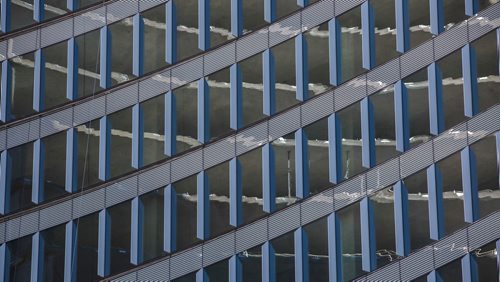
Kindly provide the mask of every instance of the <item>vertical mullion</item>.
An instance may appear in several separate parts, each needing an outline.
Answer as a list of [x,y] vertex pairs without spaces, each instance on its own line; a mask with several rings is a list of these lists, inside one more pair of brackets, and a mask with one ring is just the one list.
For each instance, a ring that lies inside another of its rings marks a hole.
[[10,200],[11,196],[10,185],[11,161],[7,150],[3,150],[0,155],[0,194],[1,192],[0,199],[0,214],[5,215],[10,211]]
[[330,281],[342,281],[343,277],[342,268],[342,239],[340,231],[340,221],[338,217],[336,212],[329,215],[327,220],[328,232],[328,253],[329,273]]
[[465,0],[465,14],[468,16],[474,16],[479,10],[479,0]]
[[[9,60],[5,60],[1,63],[2,65],[1,90],[0,111],[0,120],[5,123],[10,120],[11,110],[11,98],[12,92],[11,94],[12,80],[12,68],[11,64]],[[3,0],[6,1],[11,1],[9,0]]]
[[395,4],[396,10],[396,48],[398,52],[403,53],[410,49],[410,36],[409,23],[408,4],[408,0],[396,0]]
[[443,281],[438,271],[436,270],[434,270],[428,274],[427,277],[427,282],[441,282]]
[[174,94],[171,90],[165,94],[165,109],[164,113],[165,117],[165,126],[164,128],[165,132],[164,154],[169,157],[173,156],[176,152],[176,103]]
[[35,52],[34,73],[33,96],[33,109],[38,112],[44,111],[45,107],[45,60],[44,55],[42,49],[37,49]]
[[334,86],[340,85],[342,81],[342,48],[341,39],[342,37],[340,24],[337,18],[333,18],[328,22],[329,30],[329,58],[330,84]]
[[41,139],[37,139],[33,144],[33,163],[32,186],[32,202],[36,204],[43,202],[44,198],[44,170],[45,152],[45,148],[44,143]]
[[263,210],[268,213],[272,213],[275,209],[275,199],[276,195],[275,178],[275,159],[274,150],[271,144],[267,143],[262,148],[262,177],[263,185],[262,183],[263,205]]
[[197,100],[197,137],[199,142],[203,144],[207,142],[210,138],[210,116],[209,118],[210,108],[209,89],[208,84],[205,78],[198,79]]
[[443,108],[442,85],[442,75],[439,67],[437,63],[433,63],[427,67],[428,74],[429,86],[428,90],[429,108],[430,133],[434,135],[439,135],[444,129],[444,115]]
[[238,254],[232,256],[229,260],[229,282],[240,282],[243,280],[242,271],[242,263],[238,255]]
[[143,18],[140,13],[133,16],[133,75],[138,76],[143,75],[144,71],[144,22]]
[[428,199],[429,211],[429,224],[430,238],[434,240],[440,240],[444,235],[444,222],[443,205],[442,182],[441,174],[437,165],[433,163],[427,170]]
[[199,27],[198,42],[198,48],[203,51],[209,50],[210,46],[210,0],[198,0],[198,23]]
[[34,0],[33,7],[33,19],[37,22],[42,22],[44,19],[44,0]]
[[210,236],[210,215],[209,188],[208,177],[205,170],[197,174],[197,237],[202,240],[207,240]]
[[32,241],[31,264],[31,282],[43,281],[44,275],[44,258],[43,260],[44,254],[44,239],[40,232],[36,232],[36,233],[32,235]]
[[373,8],[370,0],[368,0],[361,5],[361,11],[362,15],[361,19],[362,23],[362,62],[363,68],[369,70],[375,67],[375,38],[374,15]]
[[170,253],[174,252],[176,249],[176,218],[177,218],[176,214],[177,210],[176,199],[176,191],[172,185],[168,185],[164,191],[164,235],[163,248],[165,252]]
[[241,69],[239,63],[231,65],[230,70],[230,126],[232,130],[237,130],[241,128],[243,123],[243,114],[242,107],[243,109],[242,88],[242,80]]
[[463,86],[464,96],[464,110],[465,116],[469,117],[473,117],[478,111],[478,96],[477,73],[477,67],[476,54],[475,49],[470,45],[472,44],[467,44],[461,49],[462,57]]
[[[10,31],[11,23],[11,14],[12,16],[11,9],[11,0],[1,0],[0,4],[1,6],[1,24],[2,32],[6,33]],[[4,92],[2,91],[2,93],[6,93]]]
[[69,11],[76,11],[74,10],[78,9],[77,2],[79,0],[66,0],[66,6]]
[[144,136],[144,125],[143,110],[140,104],[135,104],[132,109],[132,167],[139,170],[143,165],[144,154],[143,153],[144,148],[143,144]]
[[409,130],[408,105],[408,96],[407,89],[403,81],[400,80],[395,84],[394,91],[395,122],[396,128],[396,151],[404,152],[408,150],[410,146],[409,142],[410,134]]
[[262,282],[275,282],[276,280],[276,262],[275,251],[271,243],[269,241],[265,243],[264,243],[261,248],[262,256],[262,260],[261,264],[262,268]]
[[369,97],[365,97],[361,102],[361,123],[362,145],[362,163],[363,167],[370,168],[374,166],[376,162],[375,157],[375,143],[374,132],[375,130],[374,125],[374,121],[373,106],[371,101]]
[[307,40],[304,34],[302,33],[295,37],[295,59],[296,69],[295,67],[296,75],[296,99],[299,101],[304,101],[308,99],[308,49]]
[[165,59],[168,64],[173,64],[177,62],[177,14],[175,4],[173,0],[166,2],[166,39]]
[[64,270],[64,281],[69,282],[76,281],[76,274],[77,270],[76,265],[77,247],[76,234],[77,229],[76,222],[72,220],[65,225],[65,247]]
[[131,217],[131,233],[130,242],[131,246],[130,257],[130,264],[137,265],[143,262],[143,231],[144,213],[144,209],[143,204],[141,199],[137,196],[132,200]]
[[477,282],[478,280],[478,268],[476,259],[474,255],[470,253],[468,253],[463,257],[461,259],[462,281],[467,282]]
[[243,5],[242,0],[231,0],[231,32],[233,36],[238,37],[242,35],[243,31]]
[[297,5],[303,8],[304,7],[308,5],[309,5],[309,0],[297,0]]
[[328,129],[329,151],[329,178],[331,183],[336,184],[340,183],[342,180],[342,132],[341,128],[340,119],[335,112],[328,119]]
[[430,18],[431,32],[435,35],[437,35],[444,31],[444,7],[443,0],[429,0],[430,10]]
[[497,131],[495,135],[496,143],[496,147],[497,165],[498,179],[498,186],[500,189],[500,131]]
[[271,50],[268,49],[263,52],[262,56],[263,60],[263,81],[264,87],[263,96],[264,94],[263,101],[263,113],[268,116],[270,116],[275,113],[275,61],[274,56]]
[[295,143],[296,141],[295,150],[295,167],[296,175],[295,179],[296,183],[296,197],[303,199],[309,196],[309,168],[308,164],[309,160],[308,155],[308,141],[306,133],[304,128],[299,128],[295,133]]
[[209,282],[209,278],[207,273],[203,267],[196,272],[196,282]]
[[111,126],[107,116],[105,116],[100,119],[100,124],[99,147],[99,179],[103,181],[108,180],[110,173],[110,153],[111,131]]
[[242,189],[241,166],[240,162],[236,157],[230,160],[229,166],[230,172],[229,170],[230,184],[230,224],[235,227],[241,226],[243,220],[242,205]]
[[300,227],[294,231],[294,239],[295,261],[295,282],[305,282],[309,281],[309,264],[308,255],[309,253],[307,232],[305,231],[303,227]]
[[476,164],[476,158],[474,153],[469,146],[461,151],[461,161],[462,181],[464,196],[464,210],[465,222],[472,223],[479,219],[480,214],[479,213],[478,185],[477,177]]
[[78,153],[77,132],[75,128],[69,128],[66,133],[66,167],[65,184],[65,188],[66,192],[71,193],[76,192],[78,185]]
[[100,277],[104,277],[109,275],[110,271],[110,262],[111,236],[110,231],[111,219],[108,210],[105,208],[99,212],[98,235],[98,262],[97,273]]
[[408,221],[409,220],[408,213],[408,193],[406,188],[402,181],[398,181],[394,186],[394,204],[395,226],[396,247],[396,251],[397,255],[404,257],[410,253],[410,233]]
[[109,29],[107,25],[106,25],[100,29],[100,87],[105,89],[111,87],[111,35]]
[[10,273],[10,251],[7,245],[7,243],[4,243],[0,245],[0,280],[5,281],[10,281],[9,275]]
[[76,42],[74,36],[68,40],[67,45],[67,79],[66,94],[66,98],[70,100],[74,100],[78,98],[78,46]]
[[361,226],[362,260],[362,269],[365,271],[370,272],[375,269],[377,264],[376,257],[375,227],[374,224],[373,209],[372,204],[369,198],[364,198],[360,203],[360,216]]
[[[498,241],[497,239],[495,246],[496,244],[496,248],[497,264],[497,269],[500,269],[500,238]],[[500,270],[498,273],[498,281],[500,281]]]
[[271,23],[275,21],[276,19],[276,7],[277,3],[275,2],[278,0],[264,0],[264,19],[267,23]]

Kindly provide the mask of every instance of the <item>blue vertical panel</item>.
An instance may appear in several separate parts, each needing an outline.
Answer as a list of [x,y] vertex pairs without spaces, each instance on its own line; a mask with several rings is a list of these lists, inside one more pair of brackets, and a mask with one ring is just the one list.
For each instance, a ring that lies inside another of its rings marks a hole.
[[201,268],[203,269],[199,269],[196,273],[196,282],[209,282],[209,278],[207,273],[206,273],[205,269]]
[[342,81],[342,60],[341,27],[339,22],[337,18],[334,18],[329,21],[328,25],[329,31],[329,71],[330,75],[329,79],[331,85],[336,86],[340,85]]
[[373,209],[372,204],[369,198],[364,198],[360,203],[360,212],[361,232],[362,254],[362,269],[368,272],[373,271],[376,267],[377,263],[376,252],[376,245],[375,230],[373,214]]
[[231,32],[233,36],[238,37],[242,35],[243,31],[243,5],[242,0],[231,0]]
[[231,129],[236,130],[241,129],[243,122],[243,114],[242,107],[243,109],[242,88],[242,78],[240,66],[237,62],[230,67],[230,125]]
[[33,109],[38,112],[43,111],[45,108],[44,103],[45,105],[45,61],[42,49],[37,49],[35,52],[34,73],[33,90]]
[[173,0],[166,3],[166,39],[165,59],[168,64],[173,64],[177,62],[177,14],[175,5]]
[[444,223],[443,204],[442,183],[442,179],[441,174],[437,165],[433,163],[427,170],[427,182],[428,194],[429,216],[429,224],[430,238],[434,240],[440,240],[444,235]]
[[375,157],[375,142],[374,133],[375,129],[374,126],[374,122],[373,105],[369,97],[365,97],[361,102],[361,123],[362,145],[362,165],[367,168],[370,168],[374,166],[376,162]]
[[328,128],[329,150],[329,179],[331,183],[336,184],[340,183],[343,179],[342,174],[342,130],[340,120],[336,113],[334,113],[328,117]]
[[9,275],[10,269],[10,251],[7,245],[7,243],[4,243],[0,245],[0,280],[3,281],[10,281]]
[[499,27],[496,31],[497,45],[497,51],[498,65],[497,63],[498,67],[497,74],[499,74],[500,76],[500,29]]
[[309,5],[309,0],[297,0],[297,5],[301,7],[305,7],[305,6]]
[[209,195],[210,193],[209,188],[208,177],[205,170],[197,174],[197,237],[202,240],[207,240],[210,236],[210,208]]
[[294,239],[295,261],[295,282],[309,282],[309,261],[308,257],[309,253],[307,232],[305,231],[303,227],[299,227],[298,229],[294,231]]
[[110,153],[111,131],[111,126],[107,116],[103,116],[105,117],[100,118],[100,124],[99,147],[99,180],[105,181],[109,178],[110,172]]
[[[497,240],[496,242],[496,246],[497,262],[497,269],[500,269],[500,240]],[[498,281],[500,281],[500,270],[498,273]]]
[[406,188],[402,181],[398,181],[394,186],[394,206],[395,228],[396,251],[397,255],[402,257],[407,256],[410,252],[410,232],[408,220],[409,220],[408,209],[408,193]]
[[269,23],[275,22],[277,13],[276,12],[277,7],[276,5],[277,0],[264,0],[264,20]]
[[498,182],[498,187],[500,190],[500,131],[499,131],[495,133],[496,141],[496,148],[497,164],[497,168],[499,177]]
[[78,185],[78,154],[77,133],[77,129],[73,128],[68,129],[66,133],[66,170],[65,181],[65,188],[66,192],[71,193],[76,192]]
[[410,147],[409,140],[410,139],[408,103],[408,96],[407,89],[403,81],[400,80],[395,84],[394,89],[394,104],[395,116],[396,138],[396,150],[403,152],[407,151]]
[[144,22],[143,18],[140,14],[136,14],[133,18],[133,73],[135,76],[139,76],[143,75],[144,71]]
[[373,8],[370,0],[368,0],[361,5],[361,9],[362,17],[361,15],[362,27],[362,62],[363,68],[369,70],[375,67],[375,36],[374,15]]
[[437,63],[433,63],[427,67],[428,74],[429,86],[428,90],[429,110],[430,133],[434,135],[439,135],[444,129],[444,113],[443,108],[442,85],[442,75]]
[[262,184],[263,206],[263,210],[268,213],[272,213],[275,209],[276,186],[275,181],[275,155],[274,150],[271,144],[267,143],[262,148]]
[[336,212],[329,215],[327,220],[328,234],[328,252],[329,274],[329,281],[331,282],[342,281],[343,277],[342,268],[342,239],[340,231],[340,221],[338,217]]
[[462,49],[462,70],[463,76],[464,110],[465,116],[469,117],[473,117],[478,111],[478,96],[477,73],[477,68],[476,53],[474,48],[470,44],[466,44]]
[[444,31],[444,7],[443,0],[429,0],[430,12],[430,19],[431,31],[434,35],[438,35],[440,33]]
[[4,215],[10,211],[10,197],[11,193],[10,188],[11,161],[8,154],[8,150],[5,150],[0,153],[0,214]]
[[34,0],[33,5],[33,18],[36,22],[40,22],[44,20],[44,0]]
[[131,208],[131,229],[130,244],[131,248],[130,255],[130,264],[137,265],[143,262],[143,231],[144,213],[144,209],[142,201],[139,197],[135,197],[132,201]]
[[44,171],[45,151],[45,147],[43,142],[41,139],[37,139],[33,144],[33,155],[32,192],[32,202],[36,204],[43,202],[44,198]]
[[242,187],[241,166],[240,162],[237,158],[233,158],[229,163],[230,193],[230,225],[237,227],[242,224],[243,219],[242,206]]
[[274,56],[271,50],[268,49],[262,53],[263,63],[263,82],[264,86],[263,93],[263,113],[268,116],[274,114],[275,110],[275,61]]
[[[479,10],[479,0],[465,0],[465,14],[468,16],[472,16],[476,14]],[[492,3],[496,3],[494,2],[489,2]]]
[[308,51],[308,47],[306,38],[303,33],[301,33],[295,37],[295,59],[296,69],[295,67],[296,75],[296,99],[300,101],[304,101],[308,99]]
[[66,6],[69,11],[76,11],[74,10],[78,9],[78,7],[77,2],[79,0],[66,0]]
[[206,143],[210,138],[210,107],[209,88],[207,82],[205,78],[198,79],[197,100],[197,138],[200,143]]
[[210,46],[210,0],[198,0],[198,26],[199,30],[198,39],[198,48],[203,51],[209,50]]
[[100,88],[109,88],[111,85],[111,35],[107,25],[106,25],[100,29]]
[[144,153],[143,155],[144,148],[143,144],[144,136],[144,119],[143,110],[140,104],[135,104],[132,109],[132,167],[138,169],[142,167],[144,162]]
[[11,23],[11,14],[12,16],[11,9],[11,0],[1,0],[0,4],[1,6],[1,24],[2,32],[6,33],[6,32],[10,31]]
[[[9,60],[5,60],[1,63],[2,65],[1,90],[0,105],[0,120],[5,123],[10,120],[11,112],[11,98],[12,92],[11,94],[12,78],[12,68],[11,64]],[[3,0],[6,1],[11,1],[9,0]],[[3,13],[3,6],[2,11]]]
[[176,152],[176,110],[176,104],[175,97],[172,91],[170,91],[165,94],[165,109],[164,113],[165,117],[165,125],[164,129],[165,131],[164,136],[165,134],[164,154],[167,156],[173,156]]
[[243,280],[242,271],[242,263],[238,255],[233,255],[229,260],[229,282],[240,282]]
[[164,248],[163,248],[165,252],[170,253],[174,252],[176,249],[176,220],[177,216],[176,214],[177,210],[176,199],[176,191],[172,185],[168,185],[164,191],[164,239],[163,244]]
[[441,282],[443,281],[439,273],[437,273],[439,272],[435,270],[431,272],[427,275],[427,282]]
[[275,282],[276,280],[276,264],[275,251],[271,243],[267,242],[262,245],[261,249],[262,255],[262,260],[261,264],[262,268],[262,282]]
[[97,274],[102,277],[108,276],[110,273],[110,252],[111,248],[110,233],[111,219],[109,213],[107,209],[104,209],[99,212],[98,235],[98,261]]
[[408,4],[408,0],[395,0],[396,18],[396,50],[401,53],[403,53],[410,49],[410,38],[409,21]]
[[75,100],[78,96],[78,46],[76,42],[74,36],[68,40],[67,45],[67,71],[66,94],[66,98],[70,100]]
[[303,199],[309,197],[309,169],[308,146],[308,139],[304,128],[299,128],[295,133],[295,167],[296,175],[295,179],[296,183],[296,197]]
[[36,233],[32,235],[32,241],[31,264],[31,282],[43,281],[44,277],[44,239],[40,232],[36,232]]
[[77,226],[75,221],[71,221],[65,224],[65,241],[64,274],[64,282],[71,282],[76,281],[76,274],[77,270],[76,266],[77,248],[77,236],[76,238],[77,232]]
[[472,223],[479,219],[480,215],[479,210],[478,187],[477,172],[476,167],[476,158],[474,152],[469,148],[471,147],[467,147],[461,151],[461,159],[462,181],[464,196],[464,210],[465,222]]
[[475,282],[479,281],[478,276],[478,268],[476,259],[474,255],[470,253],[469,253],[462,257],[461,259],[462,281],[465,282]]

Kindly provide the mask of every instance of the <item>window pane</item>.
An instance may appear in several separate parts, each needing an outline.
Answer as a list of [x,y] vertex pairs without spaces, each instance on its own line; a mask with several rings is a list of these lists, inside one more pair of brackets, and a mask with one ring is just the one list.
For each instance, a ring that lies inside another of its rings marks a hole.
[[34,69],[31,63],[34,62],[34,53],[29,53],[9,60],[12,68],[11,93],[11,117],[8,119],[19,119],[34,113],[33,106],[33,97]]
[[291,133],[272,142],[272,150],[274,150],[275,164],[275,173],[276,195],[276,208],[280,209],[292,204],[296,201],[295,170],[295,137],[293,133]]
[[492,242],[478,249],[473,252],[474,257],[475,257],[478,268],[478,275],[479,281],[485,281],[485,282],[489,281],[493,282],[498,281],[499,272],[497,264],[497,252],[495,242]]
[[263,113],[263,90],[262,55],[258,54],[243,61],[239,62],[243,84],[242,89],[243,127],[265,117]]
[[192,32],[193,29],[198,30],[198,0],[174,0],[174,4],[176,8],[177,14],[177,56],[178,62],[201,52],[198,48],[198,32]]
[[67,42],[63,42],[41,49],[45,60],[45,108],[48,109],[64,103],[68,101],[66,98],[66,91],[67,71],[63,71],[67,66]]
[[78,162],[77,166],[78,168],[78,188],[81,189],[85,188],[100,182],[98,177],[99,165],[99,143],[100,127],[99,120],[94,120],[76,127],[77,132]]
[[133,170],[131,166],[132,148],[132,108],[128,108],[109,115],[108,117],[111,129],[110,152],[110,177],[113,178],[117,176],[122,175]]
[[462,281],[462,279],[461,260],[459,259],[445,265],[441,267],[437,270],[443,282],[458,282]]
[[111,39],[110,41],[111,45],[111,83],[114,85],[127,81],[133,78],[133,73],[132,75],[133,68],[132,64],[133,60],[132,50],[133,38],[133,19],[130,17],[109,25],[109,31]]
[[44,192],[43,199],[46,201],[68,193],[65,190],[65,181],[66,159],[66,132],[62,132],[42,139],[43,146],[45,147],[44,169],[43,173],[44,179],[43,178]]
[[313,28],[304,35],[307,42],[307,55],[309,86],[309,96],[317,95],[326,91],[326,89],[330,87],[329,80],[329,39],[328,22],[327,22]]
[[100,30],[98,29],[79,36],[74,38],[78,48],[78,64],[79,68],[78,73],[78,97],[82,97],[92,95],[103,89],[100,86],[100,57],[99,53],[100,43]]
[[290,14],[296,11],[301,8],[297,5],[297,1],[283,0],[276,0],[276,10],[277,18],[280,18]]
[[242,280],[245,282],[261,281],[262,278],[261,271],[262,255],[261,246],[258,246],[244,251],[238,255],[242,265]]
[[163,226],[164,218],[164,189],[158,189],[139,197],[143,205],[143,256],[145,261],[156,258],[163,255],[163,240],[164,224]]
[[18,2],[12,0],[11,7],[11,18],[10,16],[11,24],[11,31],[16,30],[29,25],[35,24],[33,17],[33,10],[28,7],[33,7],[34,1],[32,0],[23,0]]
[[64,281],[64,272],[65,250],[65,224],[64,224],[42,231],[40,235],[43,236],[44,244],[44,251],[40,259],[43,259],[44,269],[44,281]]
[[6,172],[11,175],[6,185],[7,188],[10,193],[10,207],[6,210],[12,212],[31,206],[32,184],[33,160],[33,143],[29,143],[8,150],[8,162],[10,162],[10,172]]
[[361,26],[361,5],[355,8],[338,17],[338,20],[341,27],[341,63],[342,67],[341,71],[342,77],[341,81],[347,81],[363,72],[362,63],[362,49]]
[[205,270],[210,281],[224,282],[228,282],[229,280],[229,267],[228,260],[224,260],[209,266],[205,268]]
[[375,21],[374,19],[375,29],[375,40],[376,60],[376,64],[380,65],[399,55],[396,49],[396,31],[395,8],[395,0],[378,0],[376,1],[371,1],[373,6]]
[[202,144],[197,140],[197,82],[193,82],[175,90],[173,93],[175,101],[176,126],[177,130],[176,135],[176,146],[177,154]]
[[276,279],[277,282],[283,282],[294,281],[294,272],[295,268],[294,261],[295,257],[294,246],[294,232],[290,232],[279,237],[271,241],[271,244],[274,249],[275,253]]
[[481,112],[494,105],[500,103],[500,95],[498,92],[500,85],[498,62],[497,43],[497,37],[496,32],[491,32],[471,44],[474,49],[475,49],[477,62],[477,72],[478,94],[478,110]]
[[356,203],[338,211],[338,217],[340,222],[342,258],[342,266],[343,280],[348,281],[363,274],[362,268],[362,264],[361,249],[360,210],[360,204]]
[[308,152],[308,159],[304,160],[308,166],[309,176],[309,189],[311,194],[315,194],[325,190],[331,186],[329,179],[329,163],[328,156],[329,158],[328,139],[328,119],[324,118],[304,128],[308,140],[308,144],[307,148]]
[[67,5],[66,1],[62,0],[44,0],[44,4],[45,10],[44,20],[46,20],[62,15],[69,12],[69,11],[66,7],[68,6]]
[[215,47],[224,43],[229,40],[233,39],[234,37],[231,33],[231,0],[219,0],[215,1],[210,1],[210,47]]
[[432,38],[432,34],[430,30],[430,14],[429,1],[415,0],[409,0],[408,3],[409,25],[410,27],[410,47],[413,48],[428,40]]
[[26,236],[6,243],[10,253],[9,270],[8,274],[11,282],[29,281],[31,273],[31,264],[32,242],[32,236]]
[[408,115],[410,127],[410,147],[412,148],[431,138],[429,124],[428,89],[427,69],[425,68],[411,75],[404,79],[405,87],[407,88],[408,98]]
[[207,77],[208,81],[207,81],[209,88],[209,113],[210,131],[209,135],[212,140],[227,133],[231,132],[230,123],[230,72],[228,67]]
[[264,4],[265,0],[254,0],[252,1],[242,1],[243,5],[243,24],[244,34],[258,29],[266,24],[264,20]]
[[143,142],[144,166],[167,158],[164,154],[164,126],[165,96],[161,95],[141,103],[142,112],[144,121],[143,120],[144,135]]
[[131,206],[131,202],[127,201],[107,209],[108,210],[110,219],[110,233],[111,231],[110,240],[111,244],[110,259],[110,271],[111,275],[124,271],[132,266],[130,263],[130,248]]
[[175,189],[177,197],[176,202],[177,206],[176,219],[177,235],[176,233],[177,245],[176,243],[177,250],[182,250],[198,242],[197,233],[197,206],[196,202],[197,198],[197,177],[195,175],[173,184],[173,188]]
[[304,228],[307,233],[308,239],[308,247],[309,273],[309,277],[310,281],[314,281],[318,282],[323,281],[329,281],[328,246],[328,240],[327,219],[323,218],[316,221],[305,226]]
[[348,179],[364,171],[365,169],[361,164],[362,160],[361,141],[360,103],[356,103],[338,112],[338,117],[340,120],[342,135],[342,174],[344,179]]
[[144,72],[148,73],[168,65],[165,60],[165,44],[166,40],[165,29],[166,20],[165,9],[165,4],[162,4],[141,13],[144,21]]
[[293,58],[295,53],[295,39],[291,39],[272,48],[271,50],[274,56],[276,86],[275,84],[276,96],[276,112],[279,112],[292,106],[299,102],[296,98],[296,80],[295,63]]
[[464,111],[463,84],[461,82],[463,79],[461,57],[461,50],[458,50],[438,62],[438,65],[441,71],[443,81],[442,84],[442,88],[443,104],[445,128],[449,128],[460,123],[465,120]]
[[97,271],[97,265],[98,257],[97,259],[98,247],[98,213],[94,213],[87,216],[79,218],[76,222],[77,226],[76,228],[77,236],[76,235],[77,245],[76,263],[77,271],[77,281],[93,281],[98,280]]
[[208,186],[210,197],[210,237],[215,237],[228,231],[232,228],[229,224],[229,161],[206,170],[206,172],[208,179]]
[[261,147],[238,157],[241,166],[242,186],[242,195],[243,223],[248,223],[265,215],[263,208],[262,183],[262,152]]
[[466,19],[467,17],[465,14],[465,1],[449,0],[445,0],[443,1],[444,11],[444,21],[445,27],[446,29],[450,28],[454,25]]

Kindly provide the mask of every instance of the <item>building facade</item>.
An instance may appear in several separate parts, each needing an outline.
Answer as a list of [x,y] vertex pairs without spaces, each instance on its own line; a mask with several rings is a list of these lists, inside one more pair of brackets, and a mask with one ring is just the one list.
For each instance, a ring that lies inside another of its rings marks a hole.
[[0,0],[0,74],[0,278],[4,281],[403,281],[500,281],[500,51],[500,3],[496,0],[62,0]]

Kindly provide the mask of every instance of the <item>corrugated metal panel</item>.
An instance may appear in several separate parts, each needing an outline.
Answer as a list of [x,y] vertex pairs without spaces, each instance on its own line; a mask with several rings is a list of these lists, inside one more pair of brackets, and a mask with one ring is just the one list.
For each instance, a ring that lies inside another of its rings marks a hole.
[[66,130],[72,127],[73,115],[73,108],[67,108],[67,109],[42,117],[40,122],[41,124],[40,133],[40,137],[44,137],[62,131]]
[[202,157],[202,150],[200,149],[193,152],[183,155],[178,158],[174,159],[171,163],[171,181],[172,183],[187,177],[195,174],[203,170]]
[[73,199],[73,219],[75,219],[98,211],[104,208],[105,194],[105,189],[101,189],[92,192],[81,195]]
[[234,137],[229,137],[208,145],[203,150],[204,169],[212,167],[227,161],[235,157],[235,144]]
[[134,198],[137,194],[137,186],[138,176],[133,176],[117,183],[111,185],[106,188],[106,208],[128,200]]
[[367,278],[366,281],[401,281],[400,272],[400,266],[399,262],[395,262],[395,263],[390,264],[378,270],[374,273],[372,274],[368,274],[366,278]]
[[20,228],[21,219],[19,216],[18,218],[14,218],[6,222],[6,226],[5,241],[10,241],[19,238],[19,234]]
[[41,47],[43,48],[52,45],[52,44],[66,40],[73,36],[73,17],[65,20],[48,25],[41,29]]
[[380,165],[374,168],[367,172],[367,192],[369,195],[389,186],[395,183],[400,180],[399,158],[391,160]]
[[438,60],[443,57],[447,55],[460,48],[467,43],[467,23],[461,23],[454,26],[450,29],[441,34],[440,36],[433,39],[434,42],[435,60]]
[[154,190],[165,186],[170,183],[170,163],[166,163],[156,167],[148,170],[144,172],[139,175],[139,194],[141,195]]
[[302,15],[302,25],[304,30],[308,30],[317,26],[333,18],[334,14],[334,1],[320,1],[310,5],[307,9],[303,10]]
[[0,132],[0,151],[2,151],[6,149],[7,145],[7,131],[6,129],[2,129]]
[[202,246],[197,247],[174,255],[170,259],[170,279],[174,279],[182,276],[197,270],[202,267]]
[[367,93],[366,90],[366,73],[353,79],[348,82],[343,84],[339,87],[334,90],[334,99],[335,111],[340,111],[340,110],[349,106],[359,101],[365,97]]
[[300,213],[300,205],[295,205],[286,208],[275,213],[270,217],[268,221],[269,225],[269,239],[273,239],[289,232],[299,227],[301,218]]
[[467,229],[463,229],[437,242],[434,245],[434,253],[435,267],[438,268],[450,262],[463,256],[468,253],[467,234]]
[[401,66],[401,73],[402,79],[425,67],[429,65],[433,62],[433,42],[434,41],[430,40],[410,50],[404,54],[400,56]]
[[310,223],[318,219],[328,215],[333,212],[333,190],[327,190],[312,197],[308,199],[301,203],[301,225],[305,225]]
[[266,217],[264,219],[256,221],[250,224],[237,229],[236,232],[236,252],[239,253],[258,245],[262,244],[268,240],[268,221]]
[[141,0],[143,1],[138,1],[139,3],[139,7],[140,11],[144,11],[152,8],[162,4],[168,2],[167,0]]
[[364,175],[360,175],[345,181],[339,184],[334,190],[334,209],[339,210],[348,205],[356,201],[362,197],[366,194],[366,183]]
[[66,201],[47,208],[40,211],[40,230],[44,230],[57,225],[70,221],[72,218],[72,201]]
[[[124,275],[112,280],[112,281],[121,282],[125,282],[138,281],[137,274],[137,272],[131,272],[133,273],[129,273],[125,275]],[[166,281],[166,279],[162,280],[158,279],[156,281]],[[155,280],[148,280],[150,281],[154,281]],[[145,281],[147,280],[142,280]]]
[[209,52],[204,55],[204,75],[206,76],[213,73],[225,68],[235,63],[236,61],[236,43],[232,42],[214,50]]
[[38,29],[33,31],[27,32],[13,38],[8,39],[8,47],[7,54],[9,58],[11,58],[31,52],[35,50],[40,47],[40,30]]
[[144,101],[157,96],[164,94],[170,90],[170,80],[171,70],[166,70],[166,71],[139,82],[139,101]]
[[297,35],[301,32],[301,17],[300,13],[290,16],[273,24],[269,28],[269,46],[272,47],[281,43]]
[[7,59],[7,43],[9,42],[5,41],[1,41],[3,42],[0,42],[0,62],[6,59]]
[[269,48],[268,28],[267,27],[252,33],[241,38],[236,41],[236,47],[237,61],[241,61],[252,56],[262,52]]
[[148,268],[138,270],[137,273],[137,281],[170,281],[170,259],[165,259],[163,260],[147,267]]
[[420,250],[401,260],[400,262],[401,280],[404,281],[410,281],[427,273],[433,270],[433,263],[434,263],[432,258],[433,254],[432,246],[428,246]]
[[110,23],[116,22],[131,16],[137,13],[139,8],[139,1],[122,0],[118,0],[111,3],[107,6],[107,24],[112,24]]
[[432,142],[426,142],[413,149],[412,149],[400,157],[401,178],[404,178],[417,172],[420,170],[429,166],[433,163],[433,153]]
[[82,34],[99,28],[105,25],[106,18],[105,17],[105,6],[100,8],[96,9],[75,17],[74,20],[74,35],[75,37]]
[[301,106],[302,116],[302,126],[305,126],[328,116],[334,111],[333,104],[333,91],[329,91],[325,93],[318,97],[316,97],[309,102],[304,104]]
[[266,121],[256,125],[249,128],[245,129],[240,132],[236,134],[236,154],[240,155],[256,148],[267,143],[268,139],[268,122]]
[[1,224],[0,222],[0,244],[3,244],[5,241],[6,225],[3,221]]
[[39,214],[40,213],[36,212],[35,213],[27,214],[21,217],[20,221],[19,232],[19,237],[21,237],[35,233],[39,230]]
[[29,122],[29,131],[28,142],[34,141],[40,138],[40,119],[35,119]]
[[491,109],[486,112],[480,114],[476,117],[468,121],[469,140],[469,144],[470,144],[490,134],[499,130],[500,128],[500,105],[496,105],[495,107]]
[[397,82],[400,78],[400,66],[399,57],[379,66],[372,71],[367,74],[367,89],[369,95],[378,91]]
[[198,79],[203,77],[203,57],[198,57],[176,66],[171,70],[171,85],[172,89],[180,87]]
[[269,135],[270,141],[274,140],[278,138],[291,133],[295,131],[300,128],[301,121],[300,120],[300,109],[301,108],[297,107],[282,113],[275,116],[269,120]]
[[496,6],[493,5],[488,8],[480,13],[481,14],[472,18],[468,21],[469,35],[469,40],[472,41],[478,38],[492,30],[493,30],[499,27],[498,18],[500,18],[500,9]]
[[474,250],[485,245],[492,241],[500,238],[500,212],[498,211],[492,214],[491,214],[475,223],[471,226],[468,229],[469,243],[470,251]]
[[435,161],[438,161],[458,151],[467,146],[467,132],[466,125],[465,123],[448,130],[435,138],[432,142],[434,143],[434,147]]
[[105,95],[92,100],[79,104],[74,107],[74,116],[73,125],[79,125],[87,122],[101,117],[105,115]]
[[134,84],[118,89],[106,95],[106,114],[108,114],[119,111],[128,107],[130,107],[138,102],[138,84],[134,82]]
[[30,124],[31,123],[24,123],[19,125],[7,128],[7,148],[12,148],[22,144],[27,143],[29,142]]
[[235,252],[235,232],[230,232],[219,237],[218,236],[216,240],[212,240],[207,242],[203,245],[203,267],[210,265],[228,258],[232,256]]

